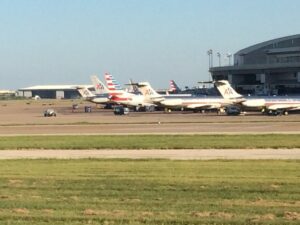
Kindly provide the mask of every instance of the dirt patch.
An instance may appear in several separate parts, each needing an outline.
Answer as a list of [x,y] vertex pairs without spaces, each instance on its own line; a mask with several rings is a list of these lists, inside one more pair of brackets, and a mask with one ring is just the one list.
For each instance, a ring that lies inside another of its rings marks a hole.
[[276,184],[272,184],[271,186],[270,184],[270,188],[274,190],[278,190],[281,186]]
[[22,180],[12,179],[8,181],[10,185],[11,184],[13,185],[16,184],[20,184],[24,182]]
[[230,213],[222,212],[212,212],[205,211],[201,212],[193,212],[190,214],[194,217],[204,218],[205,217],[210,217],[221,218],[227,220],[225,219],[230,219],[234,217],[234,215]]
[[201,218],[206,217],[210,217],[211,213],[211,212],[204,211],[202,212],[193,212],[190,214],[194,217],[200,217]]
[[29,210],[25,208],[16,208],[12,210],[14,212],[20,214],[29,214]]
[[231,219],[234,215],[230,213],[222,212],[215,212],[217,213],[213,213],[212,216],[224,219]]
[[125,216],[126,214],[126,212],[122,210],[116,210],[112,211],[102,210],[86,209],[85,209],[83,213],[84,215],[89,216],[96,216],[94,215],[100,216],[98,215],[103,216],[107,216],[118,217]]
[[259,215],[255,215],[251,220],[251,222],[253,222],[257,223],[263,221],[271,221],[275,219],[277,217],[273,214],[268,213],[270,214]]
[[273,214],[269,214],[271,213],[263,215],[261,217],[262,220],[273,220],[277,217]]
[[83,213],[84,215],[89,216],[97,215],[97,211],[96,211],[92,209],[85,209]]
[[285,218],[289,220],[300,220],[300,212],[285,212],[284,215]]
[[7,195],[0,195],[0,199],[9,199],[9,196]]

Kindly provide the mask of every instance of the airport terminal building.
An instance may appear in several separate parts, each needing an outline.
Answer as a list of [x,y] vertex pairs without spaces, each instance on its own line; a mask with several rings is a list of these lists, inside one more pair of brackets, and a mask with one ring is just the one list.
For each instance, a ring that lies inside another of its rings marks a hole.
[[300,34],[291,36],[284,37],[264,42],[243,49],[234,54],[234,64],[229,66],[210,67],[210,71],[213,79],[218,80],[224,79],[229,81],[240,93],[244,94],[267,95],[300,95]]

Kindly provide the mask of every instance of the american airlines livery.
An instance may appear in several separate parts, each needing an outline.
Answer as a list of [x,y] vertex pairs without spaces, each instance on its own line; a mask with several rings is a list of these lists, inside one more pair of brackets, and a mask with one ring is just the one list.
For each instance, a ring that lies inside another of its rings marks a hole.
[[221,80],[213,82],[225,100],[226,99],[233,101],[234,103],[246,108],[252,108],[261,109],[265,113],[272,115],[287,115],[289,111],[300,110],[300,98],[282,97],[274,96],[276,97],[245,97],[239,94],[231,87],[230,83],[226,80]]
[[170,85],[169,92],[173,93],[177,93],[181,91],[181,90],[177,85],[174,80],[170,80]]
[[[104,86],[95,87],[96,91],[96,95],[91,92],[90,90],[85,87],[82,87],[78,86],[76,88],[80,94],[85,100],[98,104],[106,104],[111,103],[110,100],[108,92],[106,87]],[[97,92],[98,90],[98,94]]]
[[[140,107],[151,106],[155,106],[155,105],[151,103],[145,102],[145,99],[143,95],[139,94],[130,93],[126,91],[124,91],[111,74],[107,73],[104,75],[111,101],[115,102],[115,103],[124,105],[129,106]],[[94,77],[92,79],[94,86],[99,84],[98,83],[100,82],[98,78]]]
[[190,109],[194,110],[194,111],[198,110],[207,109],[221,109],[226,107],[227,106],[232,104],[231,100],[220,97],[192,97],[194,96],[188,97],[175,97],[163,96],[157,93],[151,86],[148,82],[141,82],[137,84],[141,93],[145,96],[145,101],[162,106],[163,107],[169,111],[173,108]]

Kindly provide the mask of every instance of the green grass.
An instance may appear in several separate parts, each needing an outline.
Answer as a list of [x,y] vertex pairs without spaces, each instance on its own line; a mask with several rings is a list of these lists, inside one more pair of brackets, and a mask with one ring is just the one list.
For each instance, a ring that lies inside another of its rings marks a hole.
[[0,166],[0,224],[49,224],[53,225],[60,224],[68,225],[80,224],[226,224],[300,224],[300,161],[178,161],[156,160],[14,160],[3,160]]
[[89,136],[26,136],[0,137],[0,149],[221,149],[237,148],[241,149],[262,148],[300,148],[300,135],[296,134],[268,134],[252,135],[246,134],[244,135],[117,135],[109,136],[105,135],[101,136],[97,136],[93,135]]

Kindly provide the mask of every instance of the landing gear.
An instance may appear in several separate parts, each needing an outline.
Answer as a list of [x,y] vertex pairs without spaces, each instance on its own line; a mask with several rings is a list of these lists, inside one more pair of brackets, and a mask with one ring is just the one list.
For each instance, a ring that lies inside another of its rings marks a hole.
[[217,109],[217,114],[219,115],[225,113],[226,113],[226,109],[222,107],[222,108]]
[[167,113],[171,113],[173,111],[171,109],[167,108],[165,108],[165,112]]
[[281,115],[288,115],[288,111],[284,110],[283,110],[277,109],[279,110],[269,110],[267,114],[270,115],[276,116]]
[[155,106],[151,105],[152,106],[145,106],[145,111],[148,112],[154,112],[155,110]]

